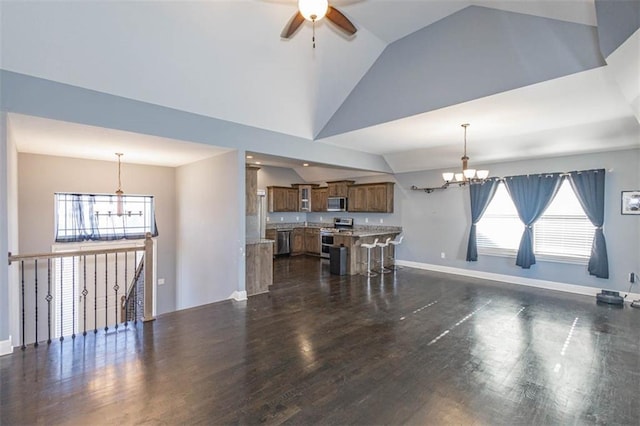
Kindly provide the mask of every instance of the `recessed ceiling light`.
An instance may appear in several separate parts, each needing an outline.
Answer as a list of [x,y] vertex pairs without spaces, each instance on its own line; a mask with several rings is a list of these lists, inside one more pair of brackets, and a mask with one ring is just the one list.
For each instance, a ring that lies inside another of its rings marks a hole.
[[303,167],[307,167],[310,165],[307,163],[303,163]]
[[246,158],[249,159],[253,159],[253,156],[251,155],[247,155]]
[[256,161],[255,164],[259,165],[262,163],[260,161]]

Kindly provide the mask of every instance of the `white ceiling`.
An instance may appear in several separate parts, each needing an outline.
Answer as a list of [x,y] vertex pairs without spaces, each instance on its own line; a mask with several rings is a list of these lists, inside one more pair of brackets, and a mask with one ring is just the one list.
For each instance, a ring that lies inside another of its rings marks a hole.
[[8,118],[10,133],[19,152],[107,161],[117,161],[116,153],[123,153],[122,162],[129,163],[175,167],[218,155],[228,151],[229,149],[123,131],[41,118],[11,113]]
[[[534,155],[556,155],[640,146],[638,122],[628,100],[623,97],[605,67],[586,71],[433,111],[314,141],[314,135],[318,134],[389,44],[472,4],[586,25],[597,25],[594,0],[496,0],[474,1],[440,0],[333,0],[333,4],[354,22],[359,33],[347,39],[324,20],[316,25],[316,50],[311,47],[312,23],[307,23],[289,40],[281,40],[279,34],[296,10],[296,0],[211,0],[207,1],[103,2],[58,1],[54,2],[2,2],[2,65],[4,69],[224,120],[300,137],[311,143],[324,143],[383,155],[395,172],[445,167],[458,163],[462,141],[461,122],[469,122],[469,153],[473,161],[489,162]],[[20,151],[59,155],[79,155],[99,159],[112,159],[117,151],[125,152],[128,161],[175,166],[219,153],[209,146],[13,115],[10,124]],[[614,136],[606,147],[597,144],[601,135]]]

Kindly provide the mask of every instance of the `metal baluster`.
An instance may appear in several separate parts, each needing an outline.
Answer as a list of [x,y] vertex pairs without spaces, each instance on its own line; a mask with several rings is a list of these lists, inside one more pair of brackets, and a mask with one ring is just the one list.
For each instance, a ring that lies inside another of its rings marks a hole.
[[59,340],[62,341],[64,340],[63,331],[63,276],[63,272],[64,266],[63,258],[60,258],[60,292],[59,296],[60,304],[60,335],[61,333]]
[[34,260],[35,266],[35,338],[34,347],[38,347],[38,260],[36,259]]
[[97,329],[97,254],[94,254],[94,334],[96,334],[98,330]]
[[24,271],[24,261],[21,261],[21,286],[22,298],[21,302],[22,318],[22,339],[21,337],[22,342],[21,349],[24,350],[26,349],[25,342],[25,294]]
[[83,299],[83,336],[87,336],[86,325],[86,311],[87,295],[88,293],[86,285],[87,283],[86,258],[86,255],[83,255],[82,259],[83,263],[83,289],[82,293]]
[[75,339],[76,336],[75,331],[75,294],[76,284],[75,280],[76,274],[75,276],[76,271],[75,264],[75,256],[73,256],[72,258],[71,256],[72,268],[72,339]]
[[109,254],[105,253],[105,325],[104,329],[106,333],[108,330],[108,259],[107,255]]
[[[137,288],[138,282],[137,278],[134,284],[135,288],[134,291],[134,325],[137,325],[138,309],[137,302],[138,304],[137,297]],[[135,255],[136,265],[136,269],[137,271],[139,261],[138,260],[138,253],[136,250]]]
[[124,322],[125,328],[128,327],[128,301],[129,291],[128,282],[129,284],[128,277],[128,260],[129,252],[128,252],[126,253],[125,254],[125,281],[124,279],[125,285],[125,307],[124,305],[125,313],[125,320]]
[[115,317],[115,329],[117,332],[119,320],[118,319],[118,311],[119,307],[118,296],[119,285],[118,284],[118,254],[116,251],[115,256],[115,284],[113,288],[115,292],[115,301],[114,305]]
[[48,268],[47,274],[48,278],[47,279],[47,294],[46,298],[47,304],[48,328],[48,335],[47,344],[51,344],[51,333],[52,329],[51,320],[51,304],[52,296],[51,292],[52,288],[51,273],[51,260],[50,257],[47,261],[47,270]]

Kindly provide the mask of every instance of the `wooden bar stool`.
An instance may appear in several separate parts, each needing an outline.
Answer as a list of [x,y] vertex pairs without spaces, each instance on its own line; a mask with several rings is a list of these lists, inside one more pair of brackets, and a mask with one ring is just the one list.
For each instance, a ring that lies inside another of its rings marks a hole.
[[391,269],[385,268],[384,264],[385,260],[385,248],[389,246],[389,242],[391,241],[391,237],[387,238],[385,242],[379,242],[375,245],[380,248],[380,268],[378,272],[382,273],[382,274],[391,272]]
[[364,275],[368,277],[373,277],[378,275],[378,274],[371,270],[371,250],[377,246],[379,238],[375,238],[374,242],[372,243],[361,243],[360,245],[361,247],[366,249],[367,251],[367,261],[366,263],[367,267],[366,271],[362,273]]
[[399,240],[397,236],[395,240],[391,240],[388,242],[394,246],[393,255],[394,256],[389,256],[392,263],[390,269],[395,270],[401,269],[401,267],[396,265],[396,254],[397,246],[401,244],[404,237],[404,235],[399,235]]

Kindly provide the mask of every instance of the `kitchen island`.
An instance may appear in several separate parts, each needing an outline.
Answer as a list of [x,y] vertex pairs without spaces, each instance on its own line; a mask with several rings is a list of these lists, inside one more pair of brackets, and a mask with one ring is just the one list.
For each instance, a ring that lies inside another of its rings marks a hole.
[[[362,273],[366,270],[367,250],[361,247],[362,243],[371,244],[377,238],[379,242],[385,242],[387,238],[395,239],[402,232],[402,228],[391,227],[366,229],[366,228],[356,229],[352,231],[334,233],[334,246],[343,246],[347,248],[347,264],[346,271],[347,275],[354,275]],[[379,269],[379,265],[381,253],[381,249],[377,247],[371,250],[371,268],[375,270]],[[390,245],[383,250],[385,255],[384,266],[390,266],[392,262],[391,260],[394,256],[394,252],[395,246]]]
[[268,292],[270,287],[273,283],[273,257],[274,241],[266,239],[259,239],[246,242],[246,282],[245,284],[247,296]]
[[[327,223],[279,223],[267,225],[267,238],[274,239],[277,231],[282,230],[288,230],[292,231],[299,230],[313,230],[315,240],[312,241],[305,237],[304,251],[297,251],[292,248],[291,255],[302,254],[321,255],[323,243],[322,236],[328,233],[333,241],[333,247],[342,245],[347,248],[347,261],[346,274],[351,275],[356,275],[366,270],[366,250],[361,248],[361,243],[372,243],[377,237],[380,242],[384,242],[388,238],[395,239],[402,231],[402,227],[392,226],[378,226],[356,225],[352,228],[344,228],[340,230],[332,227]],[[379,268],[380,248],[374,248],[372,252],[372,268]],[[389,257],[393,257],[395,247],[391,245],[385,248],[385,267],[390,265]],[[291,247],[297,246],[292,240]]]

